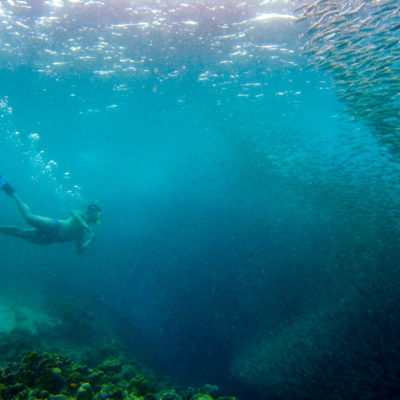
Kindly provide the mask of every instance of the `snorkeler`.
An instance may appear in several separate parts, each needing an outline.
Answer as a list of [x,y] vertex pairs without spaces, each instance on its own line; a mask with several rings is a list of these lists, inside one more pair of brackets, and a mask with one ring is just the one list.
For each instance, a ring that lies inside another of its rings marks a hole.
[[[96,204],[92,204],[88,205],[86,211],[76,210],[71,211],[71,216],[64,220],[59,220],[40,216],[33,214],[28,205],[24,203],[16,192],[14,188],[10,185],[5,177],[0,176],[0,189],[16,201],[19,211],[28,224],[34,228],[25,229],[8,226],[0,226],[0,232],[12,236],[21,238],[37,244],[50,244],[56,242],[65,242],[76,241],[78,253],[82,253],[92,243],[95,237],[94,230],[88,225],[98,223],[101,215],[101,208]],[[88,236],[86,240],[85,236],[87,232]]]

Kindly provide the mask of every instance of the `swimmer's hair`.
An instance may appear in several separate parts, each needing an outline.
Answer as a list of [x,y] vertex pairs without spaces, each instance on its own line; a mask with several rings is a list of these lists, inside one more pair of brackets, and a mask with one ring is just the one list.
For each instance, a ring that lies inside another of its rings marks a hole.
[[96,204],[92,203],[94,204],[89,204],[87,207],[87,212],[94,212],[98,213],[102,211],[100,206],[97,204]]

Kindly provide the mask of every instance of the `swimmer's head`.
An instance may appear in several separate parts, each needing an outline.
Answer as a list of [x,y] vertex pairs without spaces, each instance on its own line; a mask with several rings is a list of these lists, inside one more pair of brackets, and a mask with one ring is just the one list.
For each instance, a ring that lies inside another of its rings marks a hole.
[[87,207],[86,212],[87,222],[90,223],[100,223],[100,218],[102,214],[102,212],[101,207],[97,204],[89,204]]

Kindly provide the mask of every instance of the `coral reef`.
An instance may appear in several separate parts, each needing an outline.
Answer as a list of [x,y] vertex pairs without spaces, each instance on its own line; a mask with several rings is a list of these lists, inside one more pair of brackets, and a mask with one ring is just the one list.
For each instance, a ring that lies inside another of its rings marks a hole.
[[[198,390],[192,388],[182,391],[166,386],[165,382],[159,380],[153,376],[146,376],[141,373],[139,367],[135,364],[129,364],[123,363],[117,358],[105,360],[95,368],[90,368],[79,364],[55,354],[43,352],[32,351],[23,356],[19,361],[11,363],[6,367],[0,370],[0,400],[37,400],[41,399],[56,400],[150,400],[214,400],[210,393],[216,394],[217,388],[208,384]],[[234,397],[219,396],[216,400],[235,400]]]

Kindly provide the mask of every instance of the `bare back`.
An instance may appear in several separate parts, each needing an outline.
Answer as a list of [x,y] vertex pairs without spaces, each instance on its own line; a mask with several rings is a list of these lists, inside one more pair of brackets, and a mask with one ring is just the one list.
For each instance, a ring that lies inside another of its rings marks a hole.
[[[73,214],[67,219],[59,221],[60,225],[57,236],[58,236],[59,241],[76,241],[83,240],[85,232],[85,230],[80,220]],[[83,217],[83,214],[81,211],[76,211],[82,214]]]

